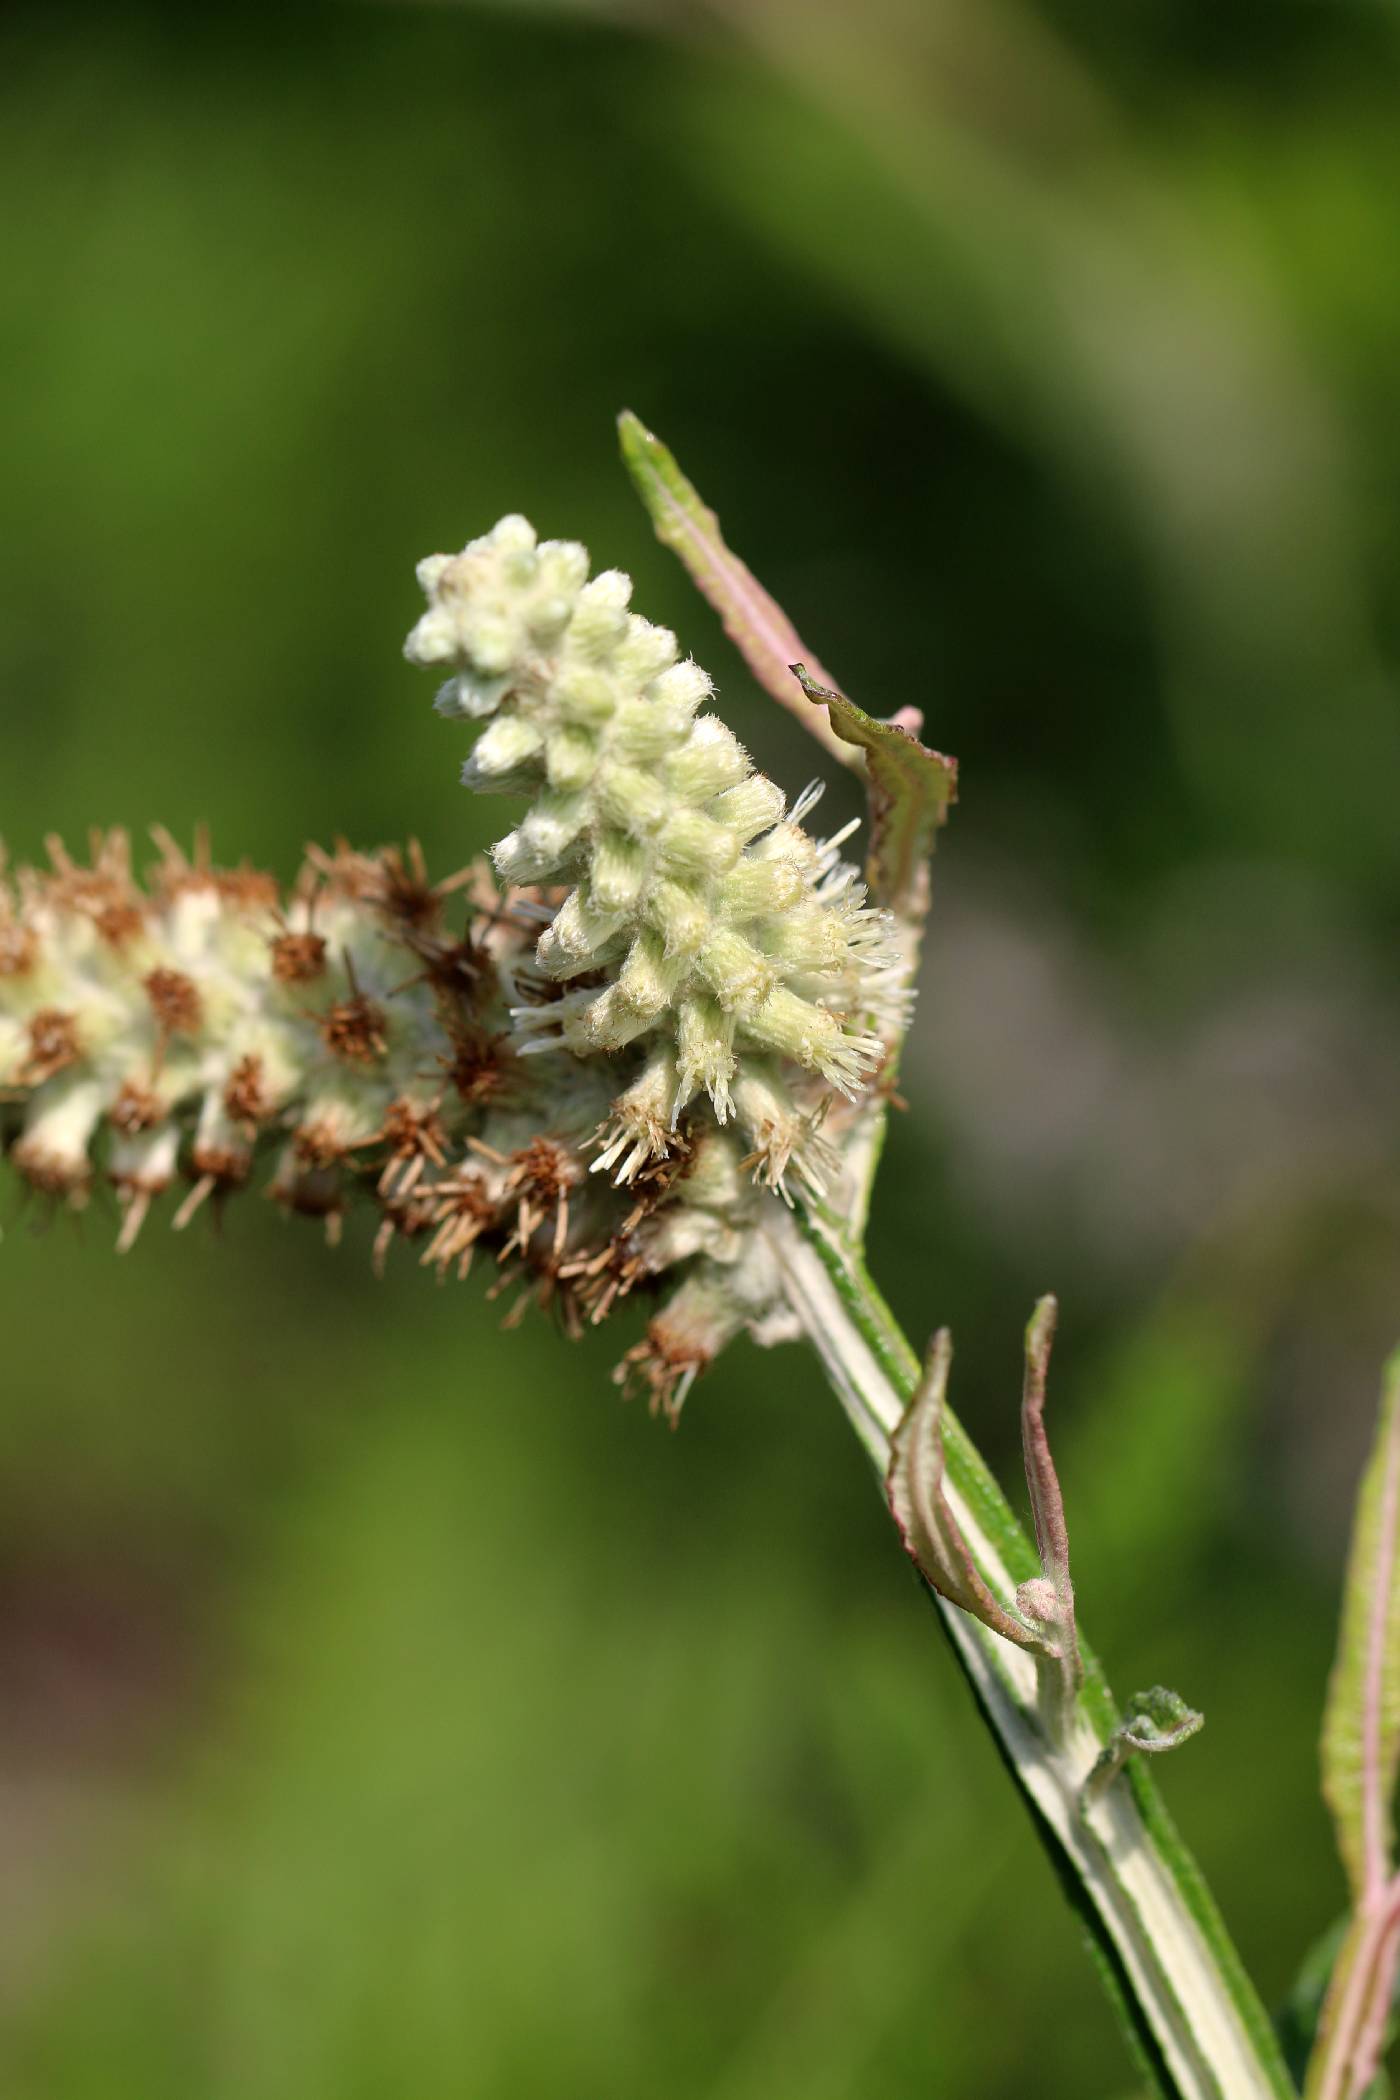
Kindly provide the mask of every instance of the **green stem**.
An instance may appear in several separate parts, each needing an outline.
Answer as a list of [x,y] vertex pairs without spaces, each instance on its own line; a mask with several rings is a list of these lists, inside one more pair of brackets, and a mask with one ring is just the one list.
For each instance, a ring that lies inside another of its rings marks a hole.
[[[1085,1683],[1063,1741],[1050,1743],[1038,1720],[1034,1660],[941,1598],[934,1596],[956,1656],[1065,1887],[1088,1928],[1137,2052],[1169,2100],[1269,2100],[1295,2095],[1272,2029],[1202,1879],[1138,1760],[1083,1809],[1084,1786],[1119,1718],[1100,1668],[1084,1647]],[[885,1474],[891,1436],[915,1387],[919,1363],[857,1256],[853,1256],[833,1220],[786,1212],[769,1227],[789,1302],[878,1472]],[[991,1589],[1009,1603],[1019,1583],[1040,1573],[1034,1549],[961,1426],[949,1413],[944,1418],[946,1488],[965,1539]]]

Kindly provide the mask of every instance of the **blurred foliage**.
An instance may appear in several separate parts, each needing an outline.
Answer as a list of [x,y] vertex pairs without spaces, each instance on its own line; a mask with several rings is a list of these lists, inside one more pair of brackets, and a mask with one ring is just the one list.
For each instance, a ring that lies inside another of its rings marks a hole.
[[[460,749],[396,654],[416,605],[411,562],[517,508],[635,573],[640,606],[681,629],[764,766],[796,786],[812,762],[652,538],[613,455],[613,414],[630,402],[691,467],[738,548],[865,707],[923,706],[932,740],[962,760],[962,800],[940,850],[925,1002],[875,1212],[873,1264],[912,1329],[954,1323],[963,1411],[995,1456],[1011,1453],[1020,1323],[1051,1282],[1067,1307],[1053,1394],[1086,1625],[1121,1688],[1173,1681],[1209,1719],[1165,1783],[1266,1994],[1277,2000],[1342,1897],[1315,1786],[1315,1739],[1347,1504],[1397,1306],[1391,951],[1400,903],[1396,682],[1400,664],[1400,20],[1384,5],[940,1],[718,0],[672,9],[9,10],[0,31],[3,796],[0,827],[21,858],[49,831],[155,820],[291,872],[305,837],[420,838],[444,870],[484,837],[453,776]],[[1131,2081],[1094,1983],[828,1396],[803,1357],[737,1351],[695,1392],[676,1438],[620,1407],[606,1377],[623,1329],[571,1351],[541,1324],[503,1337],[478,1285],[438,1292],[406,1263],[374,1285],[361,1234],[333,1256],[271,1216],[142,1244],[119,1264],[99,1205],[80,1231],[7,1220],[3,1267],[0,2081],[17,2100],[692,2093],[710,2100],[1106,2093]],[[1222,1196],[1162,1174],[1234,1141],[1222,1074],[1251,1092],[1318,1018],[1352,1031]],[[948,1044],[956,1021],[985,1070],[1006,1037],[1028,1045],[1030,1081],[975,1123]],[[1144,1041],[1174,1077],[1094,1153],[1104,1102]],[[1020,931],[1005,1007],[968,1000],[987,932]],[[1104,986],[1102,1041],[1048,1032],[1038,970],[1079,1021]],[[1096,1236],[1068,1177],[1087,1149],[1104,1210]],[[1244,1038],[1232,998],[1273,971]],[[1130,1259],[1128,1219],[1163,1228]]]

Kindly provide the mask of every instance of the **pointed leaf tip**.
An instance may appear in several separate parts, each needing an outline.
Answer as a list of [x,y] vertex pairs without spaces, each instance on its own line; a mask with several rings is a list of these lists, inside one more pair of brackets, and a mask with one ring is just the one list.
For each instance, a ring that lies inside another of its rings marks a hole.
[[1393,1867],[1393,1801],[1400,1758],[1400,1350],[1395,1351],[1384,1369],[1378,1428],[1359,1492],[1348,1563],[1338,1650],[1328,1690],[1321,1745],[1322,1789],[1334,1821],[1339,1849],[1356,1899],[1380,1886]]
[[658,538],[680,558],[697,587],[721,617],[726,633],[740,651],[754,677],[774,699],[797,716],[834,759],[846,766],[859,766],[859,754],[839,738],[828,721],[803,708],[792,687],[789,666],[794,658],[811,655],[787,616],[724,540],[717,515],[703,501],[665,444],[628,409],[617,418],[622,459],[651,518]]
[[[911,918],[921,917],[926,886],[925,860],[956,796],[956,762],[919,742],[922,718],[918,708],[902,707],[888,721],[872,717],[847,698],[798,634],[791,621],[724,541],[716,514],[706,506],[664,443],[627,409],[618,418],[621,454],[660,539],[679,556],[698,588],[720,614],[726,630],[763,689],[797,717],[833,758],[867,776],[871,838],[866,875],[876,899]],[[792,682],[795,677],[813,707],[804,705]]]

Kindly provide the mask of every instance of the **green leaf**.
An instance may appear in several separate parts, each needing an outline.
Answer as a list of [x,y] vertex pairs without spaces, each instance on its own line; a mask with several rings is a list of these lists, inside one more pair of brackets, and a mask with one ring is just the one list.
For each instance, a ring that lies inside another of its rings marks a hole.
[[1356,1899],[1382,1882],[1391,1869],[1393,1846],[1393,1799],[1400,1756],[1400,1354],[1397,1350],[1385,1368],[1378,1433],[1360,1490],[1350,1553],[1338,1651],[1329,1687],[1321,1745],[1323,1792],[1334,1819],[1339,1849]]
[[897,719],[881,720],[869,716],[839,691],[816,682],[800,661],[791,667],[808,699],[826,707],[832,728],[845,741],[865,751],[871,836],[865,874],[877,900],[904,914],[920,918],[925,907],[926,865],[937,832],[956,797],[957,767],[954,760],[927,747]]
[[922,914],[925,886],[924,863],[956,793],[956,763],[919,742],[920,714],[909,707],[887,722],[868,715],[841,692],[782,610],[723,540],[717,515],[706,506],[665,445],[628,410],[618,418],[622,455],[662,542],[678,554],[699,589],[718,612],[757,681],[841,763],[866,773],[871,837],[866,873],[876,900],[915,918]]

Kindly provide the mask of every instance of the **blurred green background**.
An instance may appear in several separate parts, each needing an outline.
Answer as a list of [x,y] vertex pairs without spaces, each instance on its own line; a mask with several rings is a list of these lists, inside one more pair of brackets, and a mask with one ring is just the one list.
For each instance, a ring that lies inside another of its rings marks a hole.
[[[1394,939],[1400,912],[1400,19],[1389,5],[1241,0],[934,0],[639,0],[627,8],[11,9],[0,31],[1,830],[19,858],[99,821],[193,829],[291,874],[305,838],[421,839],[441,873],[484,842],[492,817],[455,786],[463,745],[397,652],[417,605],[411,563],[517,509],[635,573],[638,600],[717,672],[725,711],[767,767],[795,788],[815,753],[760,695],[649,531],[613,457],[612,415],[626,402],[664,434],[812,644],[873,712],[912,702],[963,767],[963,798],[940,848],[924,993],[872,1231],[874,1267],[913,1332],[952,1322],[960,1409],[1012,1485],[1020,1323],[1041,1289],[1065,1305],[1053,1395],[1085,1620],[1119,1687],[1175,1682],[1210,1722],[1164,1783],[1270,2001],[1343,1900],[1315,1782],[1315,1743],[1351,1489],[1400,1308]],[[426,2100],[1125,2095],[1133,2078],[1052,1881],[892,1539],[852,1439],[805,1356],[731,1351],[667,1436],[606,1380],[637,1319],[572,1349],[540,1323],[503,1337],[477,1286],[439,1291],[403,1257],[376,1286],[360,1232],[335,1254],[249,1199],[214,1233],[147,1234],[120,1262],[101,1208],[41,1231],[11,1203],[0,1258],[0,2087],[11,2100]]]

